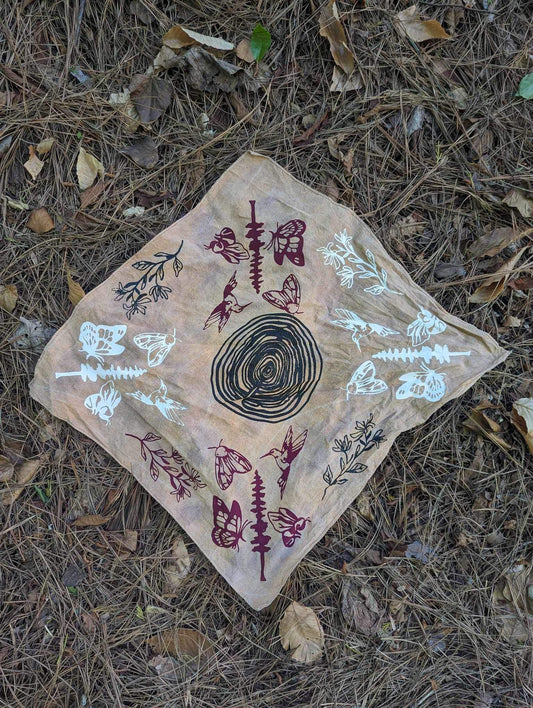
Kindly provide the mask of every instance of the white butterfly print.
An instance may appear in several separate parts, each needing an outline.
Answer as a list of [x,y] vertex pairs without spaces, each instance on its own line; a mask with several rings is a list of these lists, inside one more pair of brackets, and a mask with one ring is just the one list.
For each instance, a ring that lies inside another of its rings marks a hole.
[[147,350],[148,367],[155,367],[163,362],[177,341],[175,330],[173,334],[149,333],[138,334],[133,337],[133,341],[139,348]]
[[346,397],[348,401],[351,396],[361,394],[378,394],[382,393],[388,389],[386,382],[380,379],[376,378],[376,372],[375,365],[370,361],[365,361],[356,369],[346,387]]
[[124,351],[125,347],[118,343],[127,331],[127,325],[116,325],[112,326],[102,325],[97,325],[89,321],[85,321],[80,328],[79,340],[82,344],[81,351],[86,352],[86,358],[94,357],[102,364],[104,356],[114,356],[120,354]]
[[119,391],[115,389],[114,381],[107,381],[101,386],[100,391],[87,397],[84,402],[85,407],[94,415],[96,415],[108,425],[110,424],[110,418],[113,416],[115,409],[121,401],[121,395]]
[[421,363],[422,371],[411,372],[398,377],[403,382],[396,392],[396,397],[399,401],[411,397],[420,399],[424,398],[429,401],[434,402],[439,401],[444,395],[446,391],[446,386],[444,380],[445,375],[427,367],[424,363]]
[[185,425],[180,417],[180,412],[188,409],[184,405],[179,402],[174,400],[167,396],[167,387],[164,382],[160,379],[160,388],[147,395],[139,391],[126,394],[150,406],[155,406],[166,419],[179,425]]
[[359,341],[364,337],[374,334],[385,337],[394,334],[399,334],[399,332],[378,324],[366,322],[354,312],[344,309],[336,309],[335,311],[340,319],[331,321],[332,324],[342,327],[352,332],[352,339],[360,351],[360,346]]
[[421,308],[416,319],[407,326],[407,335],[411,337],[412,345],[418,345],[428,341],[433,334],[439,334],[446,330],[446,324],[441,320],[427,310]]

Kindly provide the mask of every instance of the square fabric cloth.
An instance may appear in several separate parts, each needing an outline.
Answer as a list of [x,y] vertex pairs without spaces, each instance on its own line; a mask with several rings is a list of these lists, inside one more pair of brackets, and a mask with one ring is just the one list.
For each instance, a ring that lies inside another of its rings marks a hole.
[[299,182],[269,158],[247,152],[224,173],[195,209],[158,235],[78,304],[69,320],[53,337],[39,360],[30,394],[54,414],[97,442],[138,480],[191,537],[233,588],[256,610],[267,606],[277,595],[295,566],[352,502],[381,463],[398,434],[423,422],[442,405],[465,391],[483,374],[508,356],[491,337],[444,311],[386,252],[366,225],[350,210]]

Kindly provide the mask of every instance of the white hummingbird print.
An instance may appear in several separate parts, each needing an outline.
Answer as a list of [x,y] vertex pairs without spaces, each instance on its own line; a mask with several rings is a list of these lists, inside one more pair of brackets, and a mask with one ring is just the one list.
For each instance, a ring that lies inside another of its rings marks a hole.
[[180,417],[180,412],[187,409],[183,404],[170,398],[167,394],[168,390],[166,385],[160,378],[160,388],[147,395],[140,391],[126,394],[148,405],[155,406],[166,419],[180,425],[185,425]]
[[331,321],[332,324],[342,327],[347,330],[352,332],[352,339],[360,351],[360,340],[364,337],[374,334],[385,337],[394,334],[399,334],[399,332],[378,324],[365,321],[354,312],[344,309],[336,309],[335,311],[340,319]]

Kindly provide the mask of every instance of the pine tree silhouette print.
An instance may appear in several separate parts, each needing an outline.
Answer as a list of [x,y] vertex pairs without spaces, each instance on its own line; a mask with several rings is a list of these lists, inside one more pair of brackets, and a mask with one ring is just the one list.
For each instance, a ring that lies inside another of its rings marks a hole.
[[246,238],[250,239],[249,250],[251,255],[250,268],[250,280],[256,292],[259,293],[261,285],[263,281],[261,266],[263,256],[260,251],[266,243],[259,238],[264,234],[263,223],[256,221],[255,210],[255,200],[250,200],[251,214],[251,221],[245,226],[248,230],[246,234]]
[[263,480],[256,469],[252,482],[253,500],[251,510],[255,515],[256,521],[251,527],[256,533],[251,542],[253,551],[260,554],[260,581],[266,581],[264,570],[265,570],[265,555],[270,549],[268,543],[272,538],[265,534],[268,524],[264,517],[266,509],[264,498],[264,487]]

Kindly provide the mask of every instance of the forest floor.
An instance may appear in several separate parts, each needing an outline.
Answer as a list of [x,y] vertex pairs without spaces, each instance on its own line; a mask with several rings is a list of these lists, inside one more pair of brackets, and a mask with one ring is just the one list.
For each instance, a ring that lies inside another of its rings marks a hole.
[[[523,0],[430,2],[418,6],[424,17],[438,20],[452,37],[419,43],[402,34],[394,17],[407,6],[398,0],[338,1],[338,10],[362,81],[357,91],[330,92],[334,64],[327,39],[319,34],[319,9],[308,1],[121,0],[5,0],[0,21],[0,204],[3,224],[0,267],[0,351],[1,459],[5,469],[26,459],[38,461],[16,496],[4,491],[0,540],[0,705],[12,708],[137,707],[290,708],[295,707],[524,708],[533,704],[531,633],[524,596],[531,559],[531,455],[509,417],[515,400],[531,396],[531,222],[533,191],[532,103],[514,95],[522,78],[533,71],[531,5]],[[248,148],[272,157],[303,182],[325,192],[360,215],[389,251],[447,310],[492,335],[510,354],[506,361],[421,426],[400,436],[368,487],[294,571],[277,601],[267,610],[255,613],[228,585],[163,509],[102,448],[47,413],[29,397],[29,383],[40,352],[12,339],[22,317],[59,329],[72,313],[67,273],[88,293],[160,230],[186,214],[225,170]],[[263,85],[211,91],[190,85],[180,67],[161,72],[170,90],[170,103],[155,122],[132,129],[108,99],[149,68],[161,47],[163,34],[176,23],[235,44],[249,37],[258,21],[271,32],[273,43],[258,70],[229,52],[223,58],[247,68]],[[323,657],[311,665],[296,664],[280,644],[278,624],[284,609],[293,599],[315,610],[325,631]],[[172,626],[198,630],[213,642],[208,656],[158,656],[146,639]],[[105,189],[81,201],[75,166],[80,145],[103,163]],[[500,296],[487,303],[469,303],[469,295],[522,247],[527,247]],[[192,566],[178,591],[168,592],[165,571],[177,534],[184,538]],[[143,136],[152,136],[158,155],[141,168],[122,151]],[[472,409],[479,405],[499,429],[497,440],[463,427]],[[23,167],[32,147],[49,138],[56,139],[34,181]],[[497,241],[496,228],[523,235],[493,256],[478,246],[481,235]],[[341,605],[347,591],[358,619],[379,609],[380,624],[348,621]],[[94,528],[73,526],[75,518],[91,513],[112,517]],[[426,548],[419,558],[405,557],[406,545],[419,541]],[[40,212],[36,231],[27,226],[31,211],[44,207],[53,224]],[[145,205],[144,214],[124,217],[125,208]],[[509,203],[509,192],[522,201],[519,209]]]

